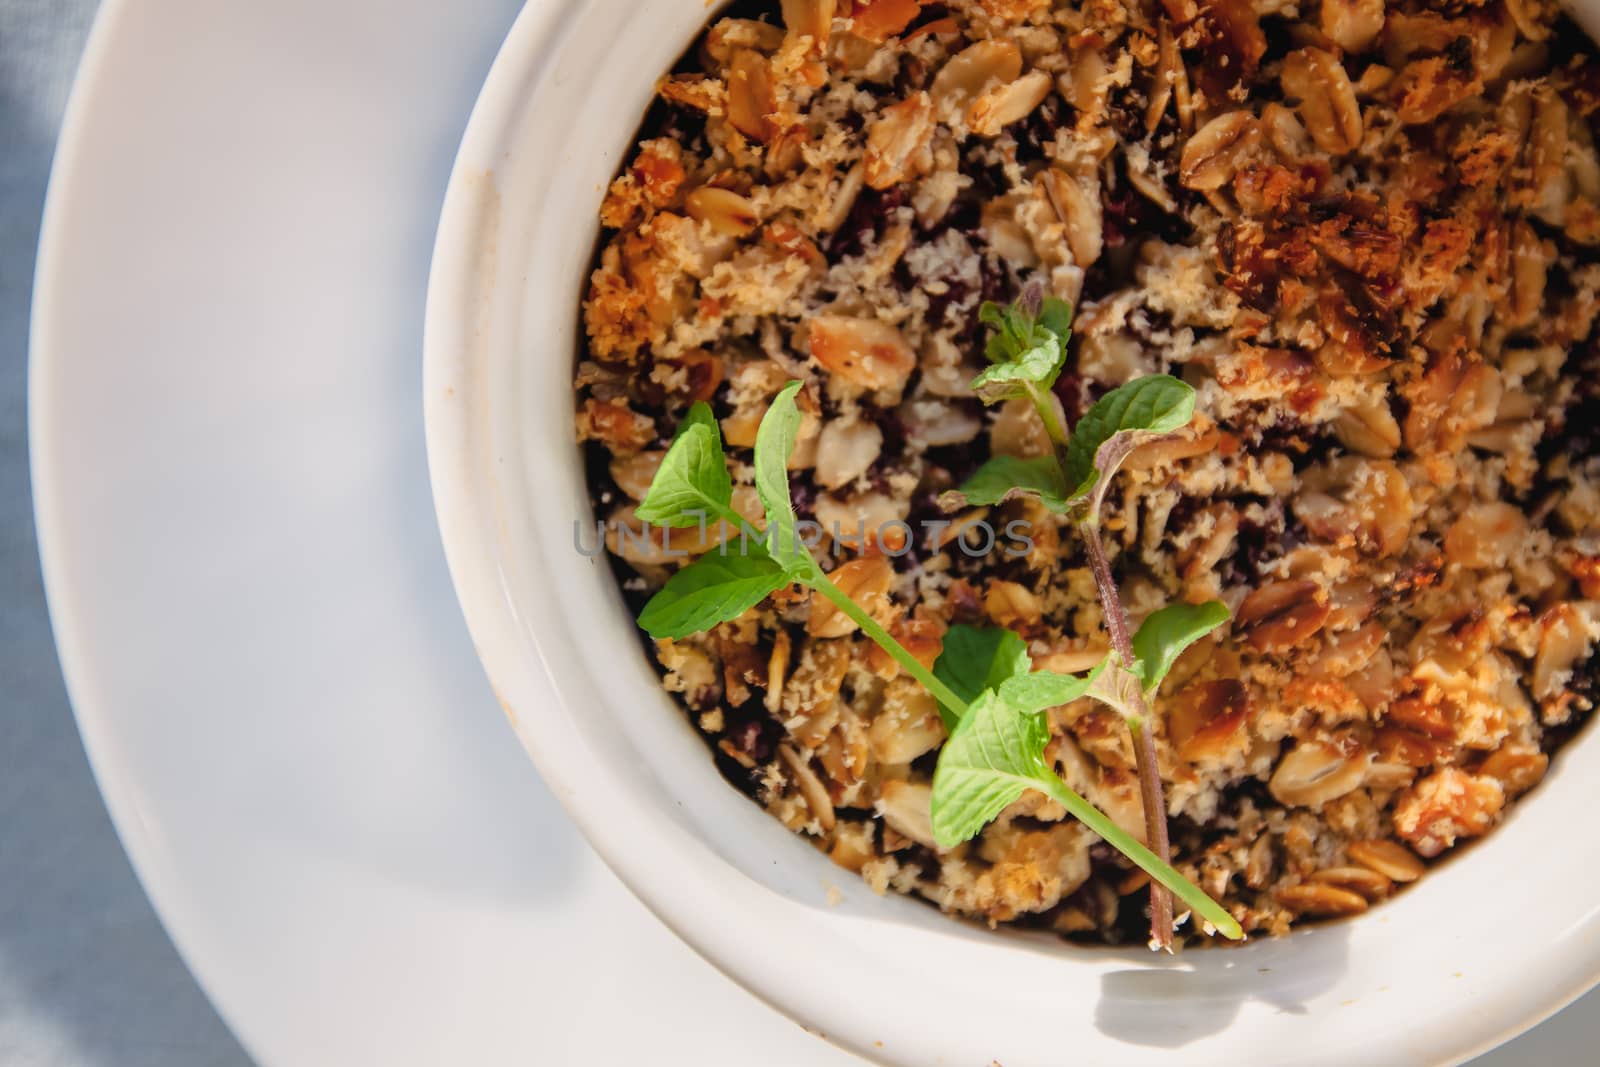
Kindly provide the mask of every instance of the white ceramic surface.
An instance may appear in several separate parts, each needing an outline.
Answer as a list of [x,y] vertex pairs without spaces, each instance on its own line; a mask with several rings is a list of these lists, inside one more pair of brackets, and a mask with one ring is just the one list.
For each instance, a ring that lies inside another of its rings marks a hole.
[[[841,1067],[852,1062],[727,982],[655,921],[589,850],[524,758],[482,678],[445,572],[426,475],[420,396],[422,304],[441,198],[471,104],[520,0],[399,0],[108,0],[86,56],[58,154],[39,265],[31,370],[34,483],[47,583],[63,666],[88,753],[122,840],[173,939],[226,1020],[262,1067],[691,1067],[743,1063],[757,1047],[787,1067]],[[129,1049],[112,1001],[95,1023],[109,1058],[74,1055],[69,1031],[51,1049],[50,1067],[148,1062],[190,1067],[182,1040]],[[0,856],[0,899],[38,891],[25,855]],[[44,1067],[5,1039],[0,1017],[0,1064]],[[42,980],[34,1007],[51,1023],[51,984]]]
[[430,462],[447,553],[471,631],[507,713],[552,788],[612,867],[669,924],[721,968],[810,1027],[863,1054],[901,1065],[1103,1063],[1423,1064],[1457,1062],[1548,1015],[1600,979],[1600,898],[1590,889],[1600,868],[1600,839],[1570,831],[1587,823],[1600,747],[1591,733],[1566,750],[1543,785],[1491,839],[1432,874],[1426,884],[1358,920],[1232,951],[1189,953],[1177,961],[972,931],[905,899],[878,899],[723,783],[691,729],[661,693],[604,564],[574,552],[573,523],[590,519],[570,421],[575,308],[596,230],[595,209],[649,97],[653,85],[705,19],[702,0],[594,0],[532,8],[519,19],[480,97],[447,198],[428,299],[426,398]]

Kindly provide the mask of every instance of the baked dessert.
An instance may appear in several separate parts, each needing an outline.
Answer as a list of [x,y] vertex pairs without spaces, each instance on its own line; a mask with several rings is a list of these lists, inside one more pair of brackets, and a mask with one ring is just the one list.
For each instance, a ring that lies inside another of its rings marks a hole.
[[[1177,866],[1258,935],[1283,933],[1300,920],[1355,914],[1422,875],[1430,861],[1492,829],[1589,714],[1597,690],[1589,653],[1600,628],[1600,352],[1600,163],[1591,134],[1600,77],[1588,40],[1547,5],[1524,3],[1245,2],[792,0],[737,6],[717,19],[671,74],[599,213],[604,232],[584,303],[576,425],[621,583],[640,602],[716,531],[666,544],[632,515],[688,405],[711,403],[733,462],[736,509],[758,519],[748,453],[768,401],[796,377],[806,418],[791,467],[797,509],[828,533],[836,580],[912,651],[933,658],[950,624],[986,622],[1019,632],[1039,668],[1079,671],[1105,654],[1104,622],[1081,544],[1035,501],[946,514],[939,499],[992,455],[1039,456],[1051,447],[1030,404],[983,409],[969,386],[984,364],[979,306],[1039,285],[1076,308],[1067,367],[1054,392],[1069,422],[1112,386],[1155,372],[1178,376],[1197,390],[1199,416],[1182,438],[1140,450],[1107,509],[1106,529],[1125,603],[1135,618],[1170,600],[1224,600],[1234,622],[1183,656],[1158,703],[1156,734]],[[969,845],[940,851],[928,830],[928,783],[945,731],[932,698],[828,605],[782,590],[732,624],[651,651],[730,781],[875,888],[919,894],[952,913],[1106,942],[1142,936],[1145,876],[1039,794],[1028,794]],[[1086,700],[1052,710],[1050,756],[1067,781],[1132,833],[1144,834],[1130,738],[1117,715]],[[973,551],[964,529],[1027,529],[1026,549]],[[897,521],[911,531],[907,545],[874,536]]]

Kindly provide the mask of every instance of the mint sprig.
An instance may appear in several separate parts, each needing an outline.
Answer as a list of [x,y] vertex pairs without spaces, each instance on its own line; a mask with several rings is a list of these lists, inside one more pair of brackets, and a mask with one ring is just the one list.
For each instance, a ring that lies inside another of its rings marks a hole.
[[980,321],[996,328],[984,349],[991,365],[971,382],[971,389],[988,405],[1012,399],[1028,399],[1057,429],[1061,425],[1050,393],[1064,365],[1072,315],[1071,306],[1054,297],[1041,298],[1031,291],[1008,307],[986,301],[980,308]]
[[[802,417],[795,399],[803,383],[792,380],[778,393],[758,427],[754,455],[755,483],[765,513],[766,531],[760,538],[748,538],[748,525],[731,509],[731,485],[716,423],[703,403],[694,406],[678,432],[638,513],[643,519],[647,503],[654,522],[686,526],[704,521],[706,512],[741,531],[736,548],[738,564],[725,543],[716,553],[707,553],[673,576],[646,604],[639,617],[640,624],[653,638],[678,638],[737,618],[785,583],[798,583],[824,596],[890,654],[908,674],[927,688],[951,716],[967,705],[828,578],[800,538],[786,470]],[[710,470],[709,456],[721,464],[720,476]]]
[[[1028,293],[1009,306],[986,301],[980,308],[979,317],[983,324],[994,327],[995,331],[986,344],[985,353],[990,362],[997,365],[1020,361],[1030,350],[1053,343],[1064,353],[1073,315],[1071,305],[1057,298]],[[1059,362],[1044,385],[1052,385],[1061,368]]]
[[[644,521],[677,528],[720,520],[741,531],[737,553],[708,552],[673,575],[642,609],[639,624],[655,638],[680,638],[739,617],[784,584],[796,583],[826,598],[936,698],[950,734],[935,770],[930,814],[938,843],[950,848],[969,839],[1030,788],[1041,790],[1184,900],[1226,937],[1242,938],[1243,932],[1229,914],[1171,867],[1165,856],[1152,852],[1072,790],[1048,766],[1044,754],[1050,736],[1046,710],[1097,692],[1109,672],[1127,674],[1134,657],[1115,653],[1082,678],[1032,670],[1026,643],[1011,630],[953,626],[933,670],[928,670],[825,574],[800,538],[786,469],[802,417],[795,401],[802,383],[791,382],[777,395],[757,431],[754,460],[755,482],[767,523],[764,536],[755,540],[731,505],[732,488],[717,424],[705,404],[695,404],[679,429],[637,514]],[[1059,370],[1071,313],[1065,304],[1046,300],[1033,314],[1021,307],[985,310],[986,319],[1000,322],[1000,340],[989,347],[997,368],[1010,364],[990,382],[1016,382],[1028,394],[1049,403],[1048,388]],[[1157,658],[1195,628],[1171,620],[1151,636]],[[1060,468],[1033,463],[1020,469],[1037,473],[1042,488],[1066,491]]]
[[[1163,792],[1147,704],[1183,650],[1227,620],[1229,612],[1220,601],[1198,606],[1176,605],[1156,611],[1133,638],[1099,531],[1103,501],[1117,472],[1134,449],[1167,438],[1191,422],[1195,409],[1195,392],[1188,384],[1164,374],[1141,377],[1111,390],[1091,407],[1069,434],[1049,389],[1065,365],[1070,310],[1023,298],[1006,310],[985,308],[983,320],[995,328],[985,350],[995,365],[972,382],[974,392],[988,404],[1022,394],[1030,398],[1053,445],[1053,455],[1025,461],[1005,456],[992,457],[957,490],[940,498],[945,507],[999,503],[1017,496],[1031,496],[1052,512],[1072,515],[1085,543],[1112,648],[1101,669],[1087,681],[1086,694],[1121,713],[1134,743],[1148,839],[1163,864],[1171,859]],[[1172,925],[1171,889],[1192,905],[1189,895],[1157,877],[1151,891],[1151,945],[1171,950]],[[1206,909],[1195,909],[1217,924]]]
[[1210,897],[1064,783],[1045,759],[1050,732],[1042,707],[1069,702],[1090,692],[1101,668],[1084,677],[1035,674],[1010,678],[999,690],[987,690],[973,701],[942,749],[933,780],[931,822],[936,842],[947,849],[970,839],[1030,790],[1040,791],[1121,852],[1226,937],[1240,940],[1244,935],[1236,921]]
[[1082,677],[1045,671],[1014,675],[1005,679],[997,690],[1002,699],[1021,713],[1029,714],[1068,704],[1091,691],[1109,664],[1107,658]]
[[1063,354],[1060,342],[1052,335],[1046,335],[1040,343],[1020,353],[1016,358],[993,364],[972,381],[971,386],[974,392],[988,403],[995,403],[1014,398],[1031,396],[1031,388],[1049,389],[1059,375]]

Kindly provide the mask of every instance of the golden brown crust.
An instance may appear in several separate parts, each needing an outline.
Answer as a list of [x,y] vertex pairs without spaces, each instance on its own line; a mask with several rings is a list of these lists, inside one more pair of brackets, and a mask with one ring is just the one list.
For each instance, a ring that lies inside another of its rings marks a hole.
[[[1425,859],[1490,830],[1594,702],[1590,652],[1600,628],[1600,351],[1600,170],[1589,120],[1600,107],[1600,66],[1541,4],[1448,5],[1168,0],[1157,9],[1115,0],[787,0],[765,21],[722,19],[659,92],[663,103],[601,207],[604,242],[584,305],[587,354],[579,369],[579,437],[594,445],[598,512],[629,522],[677,419],[694,399],[712,402],[730,450],[740,512],[755,516],[748,453],[761,412],[786,379],[806,381],[793,472],[798,508],[827,529],[822,545],[854,596],[926,664],[953,623],[1006,625],[1024,636],[1037,667],[1075,672],[1093,664],[1106,646],[1092,580],[1073,531],[1025,500],[945,517],[932,502],[990,454],[1037,455],[1049,447],[1027,403],[981,409],[967,386],[982,360],[981,300],[1009,300],[1032,278],[1078,307],[1068,367],[1056,393],[1071,418],[1108,387],[1147,372],[1179,374],[1198,390],[1200,416],[1187,434],[1135,456],[1108,504],[1107,534],[1130,610],[1222,597],[1236,613],[1231,627],[1182,657],[1159,703],[1157,737],[1178,865],[1257,934],[1280,934],[1302,919],[1354,914],[1423,874]],[[940,853],[927,826],[928,779],[944,729],[932,700],[832,607],[792,588],[711,633],[659,646],[659,664],[732,777],[786,824],[881,891],[916,892],[952,912],[1104,941],[1135,927],[1140,878],[1050,801],[1029,793],[971,844]],[[1052,711],[1049,755],[1068,782],[1132,832],[1144,832],[1127,729],[1106,709],[1082,702]],[[642,596],[671,573],[663,545],[613,537]],[[1026,521],[1029,544],[969,555],[964,536]],[[912,540],[851,534],[910,519]]]

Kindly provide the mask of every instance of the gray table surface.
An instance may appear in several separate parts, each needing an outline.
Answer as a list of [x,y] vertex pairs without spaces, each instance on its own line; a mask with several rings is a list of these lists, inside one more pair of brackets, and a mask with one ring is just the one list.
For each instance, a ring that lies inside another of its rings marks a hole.
[[[89,772],[65,694],[50,634],[37,560],[26,459],[26,364],[28,309],[41,210],[57,128],[97,0],[0,0],[0,1066],[19,1067],[238,1067],[250,1061],[214,1013],[173,949],[129,868]],[[1600,997],[1593,994],[1531,1034],[1478,1062],[1480,1067],[1591,1062],[1597,1028],[1588,1021]]]
[[0,1063],[10,1067],[237,1067],[250,1062],[212,1009],[177,956],[133,876],[90,776],[64,690],[48,625],[35,545],[26,456],[26,360],[28,311],[40,216],[58,124],[97,0],[0,0]]

